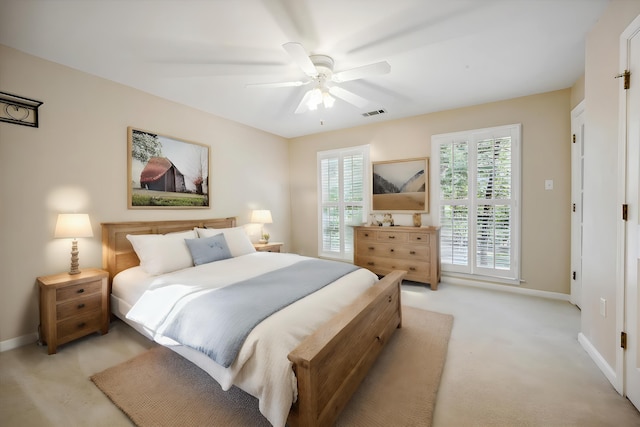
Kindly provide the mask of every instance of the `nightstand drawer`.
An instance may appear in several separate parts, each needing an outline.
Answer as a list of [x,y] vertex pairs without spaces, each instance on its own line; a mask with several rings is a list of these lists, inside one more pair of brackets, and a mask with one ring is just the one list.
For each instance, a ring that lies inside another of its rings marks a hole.
[[79,298],[59,304],[56,311],[56,317],[58,321],[64,319],[74,316],[80,316],[92,312],[100,312],[102,303],[101,295],[97,293],[86,297]]
[[94,293],[99,293],[102,288],[102,280],[95,280],[89,282],[72,285],[57,289],[56,292],[56,298],[57,302],[60,302],[86,295]]
[[89,313],[83,316],[74,317],[58,322],[56,328],[57,330],[58,344],[62,344],[93,332],[100,330],[101,326],[101,316],[99,311],[94,313]]

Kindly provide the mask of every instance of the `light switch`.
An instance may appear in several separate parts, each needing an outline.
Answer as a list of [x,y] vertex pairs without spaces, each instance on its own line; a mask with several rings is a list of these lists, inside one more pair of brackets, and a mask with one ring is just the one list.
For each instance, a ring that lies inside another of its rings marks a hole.
[[554,186],[553,180],[548,179],[546,180],[545,181],[545,190],[553,190],[553,184]]

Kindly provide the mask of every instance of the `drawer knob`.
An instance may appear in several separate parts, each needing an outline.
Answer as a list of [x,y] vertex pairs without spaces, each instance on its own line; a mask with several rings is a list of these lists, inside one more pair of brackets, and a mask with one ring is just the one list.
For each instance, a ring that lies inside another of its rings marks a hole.
[[414,267],[410,267],[409,270],[414,271],[417,269]]
[[422,240],[422,238],[420,237],[416,237],[416,240]]
[[372,247],[368,247],[369,250],[373,250],[376,248]]
[[394,239],[396,237],[392,235],[387,237],[390,239]]
[[84,305],[86,304],[82,303],[78,305],[77,308],[80,309],[84,308],[86,306]]
[[364,234],[365,237],[369,237],[369,234],[367,233]]
[[86,322],[82,322],[77,325],[78,329],[81,329],[85,327],[86,326]]
[[373,266],[374,264],[374,262],[368,262],[367,265]]
[[80,294],[85,292],[86,291],[82,288],[80,289],[78,289],[77,292],[78,293]]
[[409,252],[411,255],[415,255],[417,253],[415,251],[411,251]]
[[390,252],[394,252],[394,249],[390,249]]

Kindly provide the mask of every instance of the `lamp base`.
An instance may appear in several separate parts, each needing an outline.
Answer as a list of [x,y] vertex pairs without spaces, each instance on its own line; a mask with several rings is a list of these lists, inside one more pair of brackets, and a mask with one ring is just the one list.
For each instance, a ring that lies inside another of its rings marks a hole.
[[71,275],[79,274],[81,272],[79,269],[79,258],[78,256],[79,252],[78,248],[77,241],[75,238],[72,242],[71,260],[71,264],[70,269],[68,273]]

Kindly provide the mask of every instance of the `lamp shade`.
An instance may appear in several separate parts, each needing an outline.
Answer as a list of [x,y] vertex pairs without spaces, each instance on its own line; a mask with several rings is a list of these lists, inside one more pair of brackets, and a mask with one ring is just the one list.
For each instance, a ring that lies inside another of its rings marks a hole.
[[272,223],[272,218],[270,210],[254,210],[252,213],[251,222],[254,223],[268,224]]
[[59,238],[68,238],[89,237],[93,236],[92,228],[88,214],[59,214],[58,217],[55,230],[54,237]]

